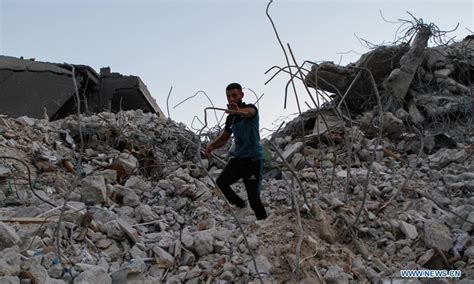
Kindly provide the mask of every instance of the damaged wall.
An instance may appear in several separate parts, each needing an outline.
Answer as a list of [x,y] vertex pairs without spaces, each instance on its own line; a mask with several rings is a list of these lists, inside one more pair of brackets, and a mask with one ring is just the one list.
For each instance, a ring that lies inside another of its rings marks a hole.
[[101,68],[101,83],[100,96],[103,101],[110,102],[110,106],[109,107],[112,112],[116,112],[120,110],[128,110],[141,109],[146,112],[151,112],[156,113],[163,117],[165,116],[152,97],[143,81],[137,76],[125,76],[118,73],[110,73],[110,68]]
[[[6,56],[0,56],[0,113],[15,117],[26,115],[30,117],[54,120],[60,119],[75,113],[76,109],[75,89],[73,84],[71,67],[67,64],[60,64],[41,62]],[[107,110],[117,113],[120,109],[129,110],[140,109],[146,112],[156,113],[160,116],[164,117],[163,113],[140,78],[136,76],[124,76],[118,73],[106,72],[100,75],[88,65],[74,65],[78,90],[81,101],[81,111],[88,113],[96,113]]]
[[19,116],[27,114],[32,117],[39,118],[45,118],[45,112],[48,117],[53,116],[59,108],[67,102],[73,92],[73,86],[71,83],[71,72],[55,65],[10,57],[0,56],[0,113],[12,116]]

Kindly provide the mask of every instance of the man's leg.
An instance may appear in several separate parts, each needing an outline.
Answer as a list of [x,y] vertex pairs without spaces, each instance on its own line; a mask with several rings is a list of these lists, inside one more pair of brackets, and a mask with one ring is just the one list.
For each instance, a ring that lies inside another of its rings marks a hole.
[[260,198],[260,188],[261,180],[263,169],[263,160],[259,159],[253,159],[249,161],[245,171],[244,172],[244,182],[247,193],[250,206],[253,210],[255,214],[257,219],[260,220],[267,218],[267,214],[265,209]]
[[245,201],[240,198],[232,189],[230,186],[232,184],[239,180],[242,176],[241,171],[239,168],[239,161],[234,158],[230,160],[226,166],[217,179],[216,182],[218,186],[225,196],[230,203],[237,206],[242,208],[245,207]]

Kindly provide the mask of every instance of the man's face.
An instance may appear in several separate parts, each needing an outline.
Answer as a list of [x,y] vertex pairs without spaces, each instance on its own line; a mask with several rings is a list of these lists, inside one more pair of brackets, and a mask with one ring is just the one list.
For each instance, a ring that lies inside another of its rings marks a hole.
[[241,90],[237,89],[226,90],[227,99],[229,104],[232,103],[239,103],[241,102],[243,97],[243,93]]

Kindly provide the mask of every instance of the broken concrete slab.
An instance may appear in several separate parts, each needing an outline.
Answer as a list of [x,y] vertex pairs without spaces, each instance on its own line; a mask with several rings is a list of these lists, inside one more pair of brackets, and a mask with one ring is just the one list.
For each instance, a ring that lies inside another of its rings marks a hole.
[[86,270],[85,270],[78,275],[78,276],[74,278],[74,284],[98,283],[105,284],[112,284],[112,279],[104,268],[100,266],[89,265]]
[[9,168],[2,166],[0,166],[0,179],[3,179],[7,177],[11,174],[11,170]]
[[383,127],[384,131],[389,137],[393,138],[397,138],[401,136],[401,135],[404,131],[405,130],[403,121],[395,116],[393,113],[389,112],[385,112],[383,115]]
[[18,246],[12,246],[14,247],[7,248],[1,251],[0,254],[0,276],[18,276],[20,273],[20,250]]
[[304,144],[303,142],[299,141],[288,145],[287,146],[283,152],[282,155],[285,159],[286,160],[287,160],[293,156],[294,154],[298,152],[303,148]]
[[431,260],[435,254],[435,250],[434,249],[430,249],[427,251],[421,256],[420,257],[417,262],[420,266],[423,266]]
[[[262,275],[271,275],[271,274],[273,267],[272,265],[265,256],[261,255],[257,255],[256,257],[255,255],[256,266],[257,264],[258,272]],[[252,275],[256,275],[257,273],[255,269],[255,266],[252,260],[247,265],[247,266],[250,271]]]
[[459,95],[461,96],[446,95],[434,92],[434,93],[421,94],[417,95],[414,99],[415,104],[425,112],[429,118],[433,119],[433,118],[445,116],[451,114],[468,114],[473,112],[472,106],[474,105],[474,97]]
[[349,281],[351,277],[346,273],[340,267],[336,266],[330,266],[326,272],[323,277],[326,282],[331,283],[349,283]]
[[0,278],[0,283],[5,284],[20,284],[20,278],[16,276],[3,276],[1,277]]
[[133,171],[137,168],[138,164],[138,162],[137,158],[132,155],[133,154],[122,153],[115,162],[117,164],[121,166],[125,169],[127,175],[131,175]]
[[207,255],[212,252],[213,252],[214,248],[213,246],[214,240],[213,236],[212,236],[211,232],[204,231],[202,232],[197,232],[194,236],[194,250],[199,257]]
[[160,247],[158,246],[154,246],[152,249],[156,256],[159,258],[158,263],[161,267],[168,268],[174,265],[175,260],[173,256],[169,253]]
[[0,250],[5,250],[3,249],[9,248],[15,245],[20,243],[20,238],[13,228],[8,225],[8,224],[1,222],[0,223]]
[[443,251],[447,252],[453,247],[454,241],[451,235],[449,228],[441,222],[436,220],[425,222],[424,227],[424,240],[427,247],[433,248],[437,248]]
[[319,136],[324,134],[328,132],[328,131],[332,131],[344,125],[344,121],[343,121],[336,116],[334,115],[326,114],[321,115],[323,116],[319,115],[317,116],[314,124],[314,129],[312,135],[316,135]]
[[400,228],[405,235],[407,239],[415,239],[418,237],[418,233],[416,227],[410,224],[403,221],[399,221],[400,227]]
[[409,50],[400,60],[400,67],[393,70],[384,82],[384,86],[389,93],[399,99],[404,99],[418,68],[421,64],[423,60],[423,54],[432,32],[426,27],[423,27],[418,30],[416,35]]
[[81,201],[88,205],[99,204],[103,203],[107,201],[107,191],[105,181],[103,176],[86,176],[81,182]]
[[413,100],[410,100],[408,103],[408,111],[410,115],[411,120],[415,123],[421,123],[425,122],[425,118],[424,116],[419,109],[416,104]]
[[429,156],[430,166],[431,166],[435,169],[441,169],[445,167],[449,164],[455,162],[459,163],[465,161],[467,157],[464,149],[460,150],[454,149],[447,149],[443,148],[438,151],[434,154]]
[[139,232],[128,223],[128,222],[121,218],[118,218],[116,221],[117,223],[123,231],[130,239],[134,243],[143,242],[143,236],[139,234]]

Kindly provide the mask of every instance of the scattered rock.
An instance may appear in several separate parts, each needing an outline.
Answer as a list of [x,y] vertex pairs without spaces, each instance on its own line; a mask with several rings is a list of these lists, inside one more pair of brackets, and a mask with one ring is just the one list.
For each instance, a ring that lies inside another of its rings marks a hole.
[[471,246],[469,247],[465,250],[464,255],[470,259],[474,259],[474,246]]
[[0,250],[11,247],[15,245],[20,243],[20,239],[18,235],[13,228],[11,228],[8,224],[1,222],[0,223]]
[[152,249],[155,254],[159,259],[158,260],[159,264],[163,266],[164,267],[171,267],[174,263],[175,260],[173,256],[160,247],[158,246],[154,246]]
[[426,263],[430,261],[435,254],[435,250],[434,249],[430,249],[424,253],[418,260],[417,262],[420,266],[424,266]]
[[16,246],[9,248],[5,249],[0,252],[0,276],[18,276],[20,272],[20,251],[18,246]]
[[133,155],[125,153],[121,153],[119,157],[115,163],[121,166],[125,169],[127,175],[130,176],[131,173],[136,169],[138,164],[138,160]]
[[429,221],[424,224],[424,240],[427,247],[432,248],[437,248],[443,251],[449,251],[453,246],[454,241],[451,236],[449,228],[445,225],[439,221]]
[[81,201],[88,205],[101,204],[107,200],[106,189],[105,181],[103,176],[88,176],[83,179],[81,183],[82,186],[81,191]]
[[[272,269],[272,265],[265,256],[261,255],[257,255],[256,257],[255,255],[256,266],[257,264],[258,272],[262,275],[271,275]],[[256,275],[257,273],[255,269],[255,266],[252,260],[247,265],[247,266],[250,271],[252,275]]]
[[400,227],[400,228],[405,235],[407,239],[415,239],[418,237],[418,233],[416,227],[412,225],[402,221],[399,221]]
[[121,218],[118,218],[117,221],[116,221],[125,234],[131,239],[133,243],[142,242],[143,242],[143,236],[140,235],[136,229],[131,226],[128,222]]
[[0,277],[0,283],[5,284],[20,284],[20,278],[19,278],[16,276],[4,276]]
[[282,154],[283,158],[284,158],[287,160],[292,157],[295,153],[299,152],[303,147],[304,146],[303,142],[294,142],[294,143],[287,145],[287,146],[283,152]]
[[104,284],[110,284],[112,283],[112,279],[104,268],[99,266],[89,265],[87,268],[76,277],[75,276],[73,284],[99,283]]
[[212,236],[209,232],[197,232],[194,237],[194,250],[199,257],[204,256],[210,253],[214,250],[213,245],[214,240]]
[[337,266],[331,266],[324,275],[323,277],[326,282],[331,283],[336,283],[340,284],[345,283],[349,283],[350,278],[348,274],[343,271],[344,270]]
[[441,149],[430,157],[429,155],[430,163],[435,169],[441,169],[445,167],[449,164],[453,162],[458,162],[456,163],[464,162],[467,156],[465,150],[450,149],[444,149],[446,148]]

